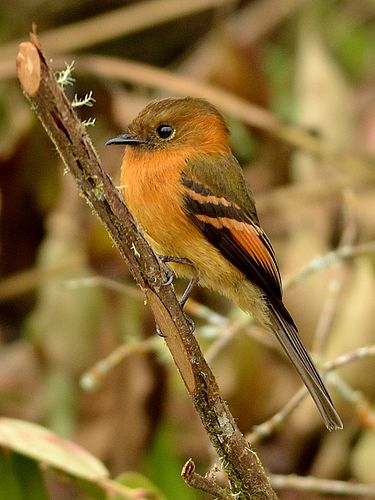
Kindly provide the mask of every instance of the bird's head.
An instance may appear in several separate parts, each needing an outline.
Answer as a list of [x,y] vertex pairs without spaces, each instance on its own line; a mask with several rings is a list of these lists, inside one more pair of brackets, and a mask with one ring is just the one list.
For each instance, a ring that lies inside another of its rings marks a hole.
[[185,97],[183,98],[169,98],[153,101],[146,106],[132,122],[129,126],[128,131],[124,134],[109,140],[106,145],[119,144],[129,146],[145,152],[159,150],[169,151],[181,149],[191,149],[204,153],[225,153],[229,151],[229,132],[222,116],[215,107],[205,100],[200,98]]

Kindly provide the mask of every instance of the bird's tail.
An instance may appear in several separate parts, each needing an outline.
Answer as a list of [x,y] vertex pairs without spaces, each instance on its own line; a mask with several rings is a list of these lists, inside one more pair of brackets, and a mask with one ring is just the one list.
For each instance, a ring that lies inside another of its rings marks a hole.
[[278,308],[271,304],[269,304],[277,324],[274,332],[282,346],[302,378],[314,401],[322,416],[326,426],[330,431],[344,428],[343,424],[335,408],[328,392],[310,356],[306,350],[299,336],[295,324],[281,301]]

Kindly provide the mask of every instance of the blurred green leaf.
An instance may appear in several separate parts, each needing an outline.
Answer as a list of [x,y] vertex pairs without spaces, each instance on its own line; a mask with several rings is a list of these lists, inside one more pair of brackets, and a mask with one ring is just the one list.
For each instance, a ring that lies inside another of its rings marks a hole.
[[16,453],[0,452],[0,498],[8,500],[48,500],[47,494],[42,473],[37,463],[31,459]]
[[9,500],[19,500],[21,497],[21,485],[17,476],[13,473],[12,458],[12,454],[0,451],[0,497]]
[[226,116],[229,127],[231,133],[230,140],[231,147],[239,161],[243,163],[249,162],[254,154],[256,147],[256,142],[254,138],[247,127],[241,122],[232,118],[227,118]]
[[[148,478],[141,474],[137,472],[133,471],[129,471],[123,473],[116,478],[116,482],[133,489],[142,489],[148,492],[147,498],[154,500],[168,500],[161,492]],[[121,500],[119,496],[115,496],[110,498],[113,500]]]
[[177,455],[177,447],[174,438],[174,432],[171,427],[166,425],[161,427],[156,435],[149,457],[147,470],[147,474],[153,482],[157,485],[167,498],[175,498],[181,500],[196,500],[197,496],[196,492],[185,484],[181,477],[181,471],[183,464]]
[[270,89],[271,105],[271,109],[279,117],[287,121],[293,121],[295,110],[294,99],[292,87],[293,64],[293,60],[289,51],[282,44],[278,45],[271,43],[265,47],[263,61],[263,67]]
[[342,30],[342,32],[336,41],[335,51],[339,59],[344,66],[346,70],[353,79],[358,80],[362,78],[368,69],[373,57],[375,38],[373,24],[357,26],[355,28],[351,29]]
[[92,481],[90,481],[75,477],[73,479],[75,484],[84,495],[83,498],[89,500],[106,500],[107,496],[103,487],[97,484]]

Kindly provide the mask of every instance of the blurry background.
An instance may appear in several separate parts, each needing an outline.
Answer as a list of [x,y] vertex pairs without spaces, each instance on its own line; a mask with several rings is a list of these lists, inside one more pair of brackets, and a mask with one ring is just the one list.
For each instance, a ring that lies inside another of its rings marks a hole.
[[[221,107],[231,127],[233,148],[257,197],[260,218],[276,249],[285,283],[285,300],[306,343],[322,362],[375,342],[375,244],[375,2],[371,0],[259,0],[121,1],[65,0],[11,0],[0,5],[0,415],[36,422],[79,443],[106,464],[113,478],[125,471],[139,471],[151,480],[167,500],[207,498],[186,486],[180,478],[181,465],[191,456],[203,474],[216,459],[162,339],[155,337],[153,320],[118,253],[63,168],[51,142],[29,108],[15,78],[15,61],[19,40],[26,40],[34,21],[44,49],[58,71],[74,61],[73,83],[64,87],[70,98],[82,98],[92,91],[95,104],[78,108],[82,120],[97,121],[87,129],[114,183],[118,185],[122,148],[104,148],[105,141],[124,130],[127,124],[150,99],[170,95],[202,95]],[[375,359],[370,357],[345,365],[332,380],[334,398],[345,425],[345,431],[329,434],[309,399],[266,439],[259,439],[256,449],[269,471],[374,483],[375,444],[373,404],[375,393]],[[225,301],[199,288],[188,310],[197,325],[196,334],[242,432],[247,433],[282,408],[301,386],[300,380],[271,338],[258,331],[248,318]],[[83,379],[96,390],[84,391],[80,379],[94,364],[122,345],[128,346],[122,360],[103,377]],[[46,475],[50,498],[81,498],[82,490],[57,474]],[[315,260],[312,272],[301,273],[313,258],[339,248],[350,256],[343,259]],[[296,492],[287,488],[279,496],[286,499],[322,498],[318,493]],[[249,106],[238,106],[232,95],[245,99]],[[185,283],[176,283],[179,292]]]

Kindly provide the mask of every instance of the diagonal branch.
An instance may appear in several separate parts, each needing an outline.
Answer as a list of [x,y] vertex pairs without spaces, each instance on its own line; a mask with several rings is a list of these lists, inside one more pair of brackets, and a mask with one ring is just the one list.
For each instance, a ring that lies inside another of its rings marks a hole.
[[164,286],[166,279],[164,269],[138,229],[135,222],[108,176],[103,170],[90,139],[66,97],[58,85],[48,65],[34,33],[30,42],[21,43],[17,59],[17,73],[24,93],[64,162],[76,181],[79,189],[103,224],[126,262],[134,278],[145,294],[157,322],[206,431],[224,467],[229,479],[232,493],[238,498],[275,499],[276,495],[273,490],[258,458],[246,442],[221,396],[215,379],[207,364],[184,316],[171,286]]

